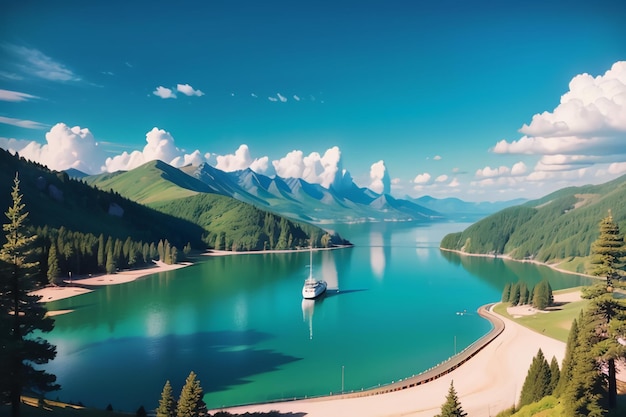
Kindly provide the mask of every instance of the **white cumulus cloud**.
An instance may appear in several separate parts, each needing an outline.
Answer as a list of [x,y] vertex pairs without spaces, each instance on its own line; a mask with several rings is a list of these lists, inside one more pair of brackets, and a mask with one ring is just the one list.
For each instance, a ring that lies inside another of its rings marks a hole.
[[234,154],[220,155],[216,157],[217,162],[215,167],[226,172],[232,172],[249,168],[255,172],[263,174],[267,172],[269,164],[269,158],[266,156],[259,158],[253,159],[250,153],[249,148],[246,144],[241,144]]
[[184,94],[188,96],[202,96],[205,94],[200,90],[195,90],[191,85],[187,84],[177,84],[177,91]]
[[368,188],[377,193],[382,194],[389,194],[391,191],[391,182],[389,174],[385,164],[383,160],[381,160],[371,165],[370,170],[370,176],[371,182]]
[[524,124],[519,131],[525,135],[518,140],[510,142],[503,140],[497,143],[493,150],[496,153],[548,155],[610,155],[616,152],[626,153],[624,142],[626,138],[626,61],[618,61],[605,74],[594,77],[586,73],[575,76],[569,84],[569,91],[562,96],[559,105],[551,112],[544,112],[533,116],[530,124]]
[[22,149],[13,149],[27,159],[38,162],[54,170],[65,170],[70,168],[74,168],[87,173],[95,173],[100,172],[101,153],[93,135],[88,129],[77,126],[71,128],[63,123],[58,123],[51,128],[50,131],[45,134],[46,144],[42,145],[34,141],[28,142]]
[[130,153],[125,152],[114,157],[107,158],[105,162],[105,170],[109,172],[114,172],[120,170],[129,170],[137,167],[149,161],[156,160],[161,160],[173,166],[178,167],[191,163],[197,164],[207,159],[197,151],[187,155],[183,151],[176,147],[174,139],[170,133],[164,130],[155,127],[146,134],[146,144],[142,151],[135,150]]
[[277,96],[280,101],[284,103],[284,102],[288,101],[286,100],[288,99],[279,93],[277,93]]
[[161,86],[159,86],[151,93],[163,99],[173,98],[177,98],[175,92],[171,89]]
[[341,157],[341,150],[336,146],[327,150],[322,157],[318,152],[313,152],[306,156],[299,150],[294,150],[290,152],[282,158],[272,161],[273,166],[277,175],[284,178],[300,178],[310,183],[319,184],[328,189],[342,172]]
[[423,174],[419,174],[414,178],[413,183],[418,184],[426,184],[430,183],[431,179],[431,175],[428,173],[421,173]]
[[442,183],[440,182],[444,182],[448,180],[448,176],[444,174],[443,174],[436,177],[435,182]]

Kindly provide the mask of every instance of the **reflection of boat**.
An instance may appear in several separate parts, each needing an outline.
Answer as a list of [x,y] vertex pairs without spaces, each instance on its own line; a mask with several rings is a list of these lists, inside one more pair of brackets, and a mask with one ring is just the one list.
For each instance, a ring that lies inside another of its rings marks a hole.
[[313,337],[313,326],[312,319],[314,311],[315,304],[315,300],[309,299],[302,299],[302,307],[303,321],[308,322],[309,328],[309,338],[312,339]]
[[322,280],[317,280],[313,277],[312,270],[312,249],[311,247],[310,256],[310,263],[309,267],[310,271],[309,277],[305,281],[302,290],[302,294],[303,298],[308,299],[313,299],[319,296],[325,292],[327,287],[327,283]]

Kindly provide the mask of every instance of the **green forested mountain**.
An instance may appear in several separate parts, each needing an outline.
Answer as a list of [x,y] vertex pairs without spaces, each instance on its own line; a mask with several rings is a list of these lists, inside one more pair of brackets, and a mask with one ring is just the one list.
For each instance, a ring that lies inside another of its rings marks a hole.
[[589,254],[591,243],[597,238],[599,231],[598,225],[610,209],[621,230],[626,230],[626,175],[604,184],[565,188],[550,194],[540,199],[506,209],[485,218],[469,227],[465,231],[446,235],[441,243],[441,248],[456,250],[477,254],[506,254],[515,259],[531,259],[547,263],[559,263],[561,267],[576,272],[589,272]]
[[175,214],[181,218],[193,221],[206,229],[205,242],[211,247],[222,250],[246,250],[285,249],[310,245],[310,238],[315,246],[326,246],[345,243],[339,236],[329,234],[318,227],[303,223],[293,221],[226,196],[205,193],[189,197],[160,203],[153,203],[153,207],[165,213]]
[[203,192],[214,192],[209,186],[195,178],[159,160],[149,162],[139,167],[129,171],[102,174],[84,177],[84,181],[103,190],[113,190],[121,195],[139,203],[146,204],[162,201],[167,201],[190,196]]
[[11,188],[15,174],[19,173],[20,187],[29,217],[29,225],[57,229],[63,227],[68,230],[96,235],[102,234],[123,240],[129,237],[136,241],[155,242],[164,239],[181,248],[189,242],[195,249],[204,246],[201,237],[204,230],[195,223],[165,214],[127,199],[115,192],[98,190],[79,180],[70,179],[66,173],[52,171],[43,166],[12,155],[8,151],[0,150],[0,209],[4,212],[10,203]]

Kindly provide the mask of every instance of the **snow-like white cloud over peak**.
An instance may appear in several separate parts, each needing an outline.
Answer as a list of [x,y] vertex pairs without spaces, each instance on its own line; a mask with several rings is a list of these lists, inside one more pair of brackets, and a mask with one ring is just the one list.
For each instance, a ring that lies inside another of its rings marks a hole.
[[13,149],[27,159],[38,162],[45,165],[54,170],[65,170],[70,168],[74,168],[87,173],[95,173],[100,172],[101,157],[99,158],[100,153],[97,142],[92,134],[88,129],[77,126],[71,128],[63,123],[58,123],[51,128],[50,131],[45,134],[46,144],[42,145],[34,141],[29,142],[22,149]]
[[147,162],[154,160],[161,160],[173,166],[178,167],[191,163],[199,164],[207,159],[207,156],[202,156],[198,150],[188,155],[175,146],[173,135],[166,131],[155,127],[146,134],[146,144],[142,151],[134,151],[130,153],[125,152],[114,157],[107,158],[105,162],[105,170],[109,172],[114,172],[120,170],[129,170],[142,165]]
[[215,167],[226,172],[230,172],[247,169],[248,168],[258,173],[264,174],[268,171],[269,163],[269,158],[266,156],[259,158],[253,159],[250,153],[249,148],[246,144],[241,144],[234,154],[220,155],[216,157],[217,162]]
[[175,98],[176,98],[176,96],[175,92],[171,89],[162,86],[158,86],[152,93],[152,94],[162,98],[162,99]]
[[370,170],[370,176],[371,182],[368,188],[375,192],[379,194],[389,194],[391,191],[391,180],[386,166],[383,160],[381,160],[371,165]]
[[195,90],[191,85],[187,84],[177,84],[177,91],[184,94],[188,96],[202,96],[205,94],[200,90]]
[[30,94],[15,91],[0,89],[0,101],[16,102],[20,102],[40,98]]
[[272,161],[272,163],[277,175],[283,178],[300,178],[310,183],[319,184],[328,189],[335,181],[338,175],[341,175],[342,170],[341,161],[341,150],[336,146],[327,150],[322,157],[318,152],[313,152],[306,156],[299,150],[294,150],[290,152],[282,158]]

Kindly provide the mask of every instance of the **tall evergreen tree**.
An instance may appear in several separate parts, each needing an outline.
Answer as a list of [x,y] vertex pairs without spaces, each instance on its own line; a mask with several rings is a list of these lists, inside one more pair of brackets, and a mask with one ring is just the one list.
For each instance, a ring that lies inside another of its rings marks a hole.
[[605,412],[603,405],[606,391],[603,385],[603,379],[601,369],[601,365],[594,352],[594,347],[597,342],[596,327],[595,319],[590,314],[584,313],[579,317],[577,342],[574,352],[571,379],[565,382],[564,392],[561,398],[565,408],[565,415],[573,417],[601,417]]
[[56,281],[61,274],[61,271],[59,265],[58,256],[56,248],[56,244],[52,243],[48,253],[48,267],[47,274],[48,282],[52,285],[56,285]]
[[512,284],[510,296],[509,300],[511,304],[511,305],[515,306],[518,305],[520,298],[520,283],[518,282],[513,284]]
[[599,237],[592,243],[591,250],[591,261],[595,266],[592,273],[597,276],[602,276],[606,277],[606,283],[608,287],[612,286],[612,281],[619,278],[624,275],[624,270],[626,266],[626,246],[622,235],[616,222],[615,224],[610,209],[608,215],[599,224],[600,232]]
[[575,319],[573,320],[568,337],[565,354],[562,365],[559,381],[554,392],[555,396],[560,397],[565,391],[567,384],[571,381],[575,359],[574,355],[576,351],[578,343],[578,322],[582,320],[582,316],[583,312],[581,311],[579,316],[579,320]]
[[467,413],[463,411],[462,407],[455,389],[453,385],[453,381],[451,381],[450,387],[445,401],[441,408],[441,413],[435,417],[463,417],[467,416]]
[[169,379],[165,384],[162,392],[161,397],[158,408],[156,410],[156,417],[176,417],[176,403],[173,394],[172,388]]
[[518,304],[520,305],[524,305],[528,303],[529,303],[529,299],[528,288],[526,282],[522,281],[519,286],[520,290],[520,296]]
[[508,302],[510,298],[511,288],[511,283],[506,283],[502,294],[502,302]]
[[200,385],[200,381],[197,379],[196,374],[192,371],[187,378],[185,384],[182,388],[180,398],[178,402],[176,417],[198,417],[202,415],[206,412],[206,405],[203,400],[203,391]]
[[23,389],[29,389],[41,394],[60,388],[55,383],[56,377],[41,370],[35,369],[34,365],[44,364],[56,357],[56,348],[43,338],[33,336],[34,332],[46,333],[51,331],[54,325],[53,319],[46,316],[46,309],[44,304],[38,302],[41,297],[28,294],[36,287],[32,277],[38,264],[33,261],[35,236],[30,234],[26,226],[27,215],[19,187],[19,178],[16,173],[11,195],[12,204],[5,213],[9,223],[3,224],[3,230],[6,234],[6,241],[0,250],[1,271],[0,278],[0,361],[2,368],[0,375],[0,395],[2,402],[9,400],[12,406],[12,416],[20,416],[20,399]]
[[551,373],[550,368],[541,349],[540,348],[537,354],[532,361],[522,388],[519,405],[520,407],[538,401],[545,396],[550,394]]
[[555,391],[560,379],[560,372],[559,365],[557,359],[553,356],[550,363],[550,383],[548,395],[552,395]]
[[535,286],[532,304],[536,308],[542,310],[551,305],[553,301],[553,296],[551,287],[548,281],[544,279]]

